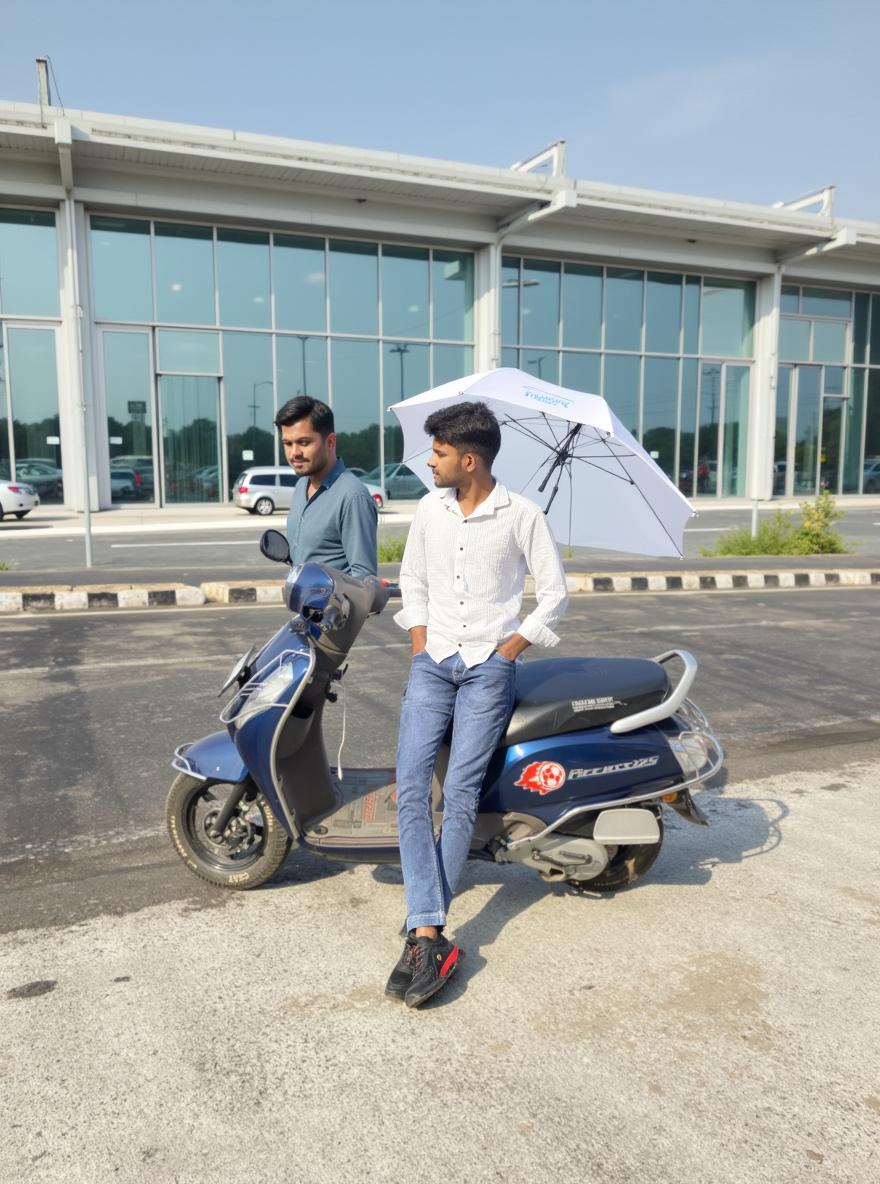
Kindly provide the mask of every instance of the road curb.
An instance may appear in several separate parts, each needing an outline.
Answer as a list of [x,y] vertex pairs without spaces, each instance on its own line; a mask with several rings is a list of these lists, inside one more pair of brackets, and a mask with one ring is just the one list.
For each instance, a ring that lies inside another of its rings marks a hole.
[[[0,613],[67,611],[176,607],[200,607],[206,604],[253,605],[282,605],[283,585],[277,580],[267,581],[212,581],[196,586],[177,583],[169,585],[37,586],[0,590]],[[861,569],[813,570],[802,571],[715,571],[693,572],[565,573],[569,593],[580,594],[658,593],[665,592],[710,592],[880,586],[880,570]],[[525,585],[525,594],[534,595],[534,581],[528,576]]]
[[59,611],[79,611],[133,608],[196,607],[204,605],[207,599],[201,588],[182,584],[166,585],[50,586],[38,586],[0,591],[0,613]]

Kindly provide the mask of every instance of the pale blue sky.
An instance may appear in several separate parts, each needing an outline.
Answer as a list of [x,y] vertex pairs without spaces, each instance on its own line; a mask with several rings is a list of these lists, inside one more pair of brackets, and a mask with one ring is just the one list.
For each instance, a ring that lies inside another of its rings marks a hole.
[[837,213],[880,222],[880,157],[878,151],[880,4],[877,0],[646,0],[527,2],[523,0],[312,0],[150,0],[4,0],[0,52],[0,98],[36,101],[35,56],[51,56],[62,100],[70,107],[222,127],[501,166],[531,155],[559,137],[568,140],[568,174],[583,179],[769,204],[830,183],[838,185]]

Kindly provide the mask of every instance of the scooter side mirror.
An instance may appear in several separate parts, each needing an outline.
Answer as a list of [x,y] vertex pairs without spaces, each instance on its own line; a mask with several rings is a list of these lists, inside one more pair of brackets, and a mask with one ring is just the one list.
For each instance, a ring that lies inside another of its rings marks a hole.
[[265,557],[273,561],[289,564],[291,560],[289,547],[287,539],[279,530],[269,529],[263,533],[260,539],[260,550]]

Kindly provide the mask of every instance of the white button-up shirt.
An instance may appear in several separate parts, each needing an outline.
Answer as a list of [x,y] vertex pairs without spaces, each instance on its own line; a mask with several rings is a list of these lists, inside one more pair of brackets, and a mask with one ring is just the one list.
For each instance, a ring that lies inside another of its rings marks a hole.
[[[458,652],[468,668],[485,661],[502,642],[517,632],[532,644],[549,647],[559,643],[554,630],[567,605],[567,586],[561,559],[543,513],[530,500],[512,493],[497,481],[491,493],[467,518],[463,515],[454,489],[435,490],[420,500],[407,540],[400,573],[402,608],[393,618],[405,630],[427,625],[427,653],[437,663]],[[523,621],[518,620],[527,571],[534,577],[537,606]]]

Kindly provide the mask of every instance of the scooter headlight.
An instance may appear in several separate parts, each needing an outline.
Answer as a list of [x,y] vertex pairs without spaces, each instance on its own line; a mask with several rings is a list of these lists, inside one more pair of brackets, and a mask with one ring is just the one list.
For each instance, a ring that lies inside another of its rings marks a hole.
[[682,771],[686,778],[696,777],[711,764],[709,741],[707,736],[697,732],[681,732],[677,737],[669,739],[670,747],[677,760]]
[[250,682],[242,690],[239,695],[230,701],[220,716],[221,721],[228,724],[234,721],[240,726],[246,719],[272,706],[283,706],[287,703],[286,692],[297,676],[294,659],[289,652],[280,657],[274,670],[262,677],[258,683]]

